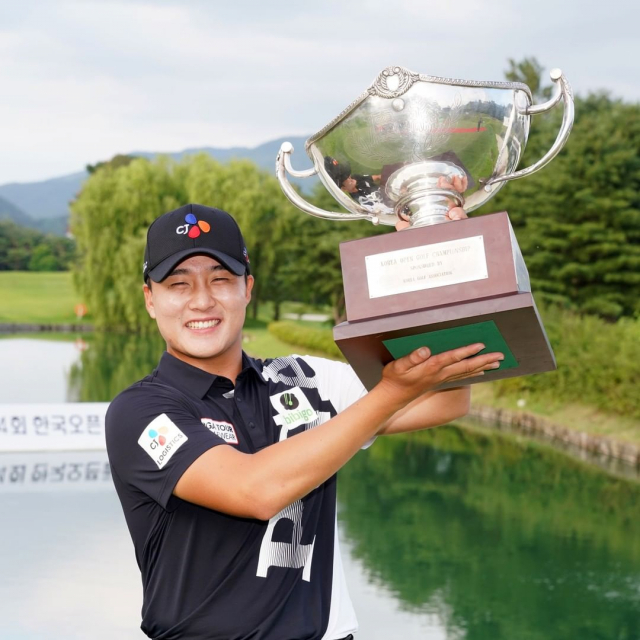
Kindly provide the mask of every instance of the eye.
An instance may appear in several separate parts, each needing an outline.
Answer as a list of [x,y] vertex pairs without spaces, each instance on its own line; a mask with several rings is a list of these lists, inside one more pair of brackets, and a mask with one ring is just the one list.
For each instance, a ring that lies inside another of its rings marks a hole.
[[178,282],[171,283],[170,287],[173,288],[177,288],[187,286],[187,283],[182,281],[178,281]]

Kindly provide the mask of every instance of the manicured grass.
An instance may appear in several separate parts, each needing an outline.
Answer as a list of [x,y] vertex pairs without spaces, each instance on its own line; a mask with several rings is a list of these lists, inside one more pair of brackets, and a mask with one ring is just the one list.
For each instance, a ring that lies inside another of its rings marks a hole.
[[[0,322],[46,324],[61,324],[78,322],[74,312],[74,306],[82,301],[73,288],[72,277],[70,272],[26,272],[4,271],[0,273]],[[90,314],[83,318],[82,322],[91,322]]]
[[306,348],[293,346],[280,340],[270,333],[267,328],[267,323],[261,320],[247,320],[244,327],[243,334],[243,348],[250,356],[262,359],[291,355],[293,353],[297,353],[303,355],[315,355],[323,357],[333,358],[323,353]]

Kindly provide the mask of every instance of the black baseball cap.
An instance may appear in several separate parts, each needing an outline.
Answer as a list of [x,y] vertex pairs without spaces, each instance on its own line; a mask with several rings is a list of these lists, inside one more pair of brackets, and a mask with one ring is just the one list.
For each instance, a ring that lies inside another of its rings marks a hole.
[[149,226],[144,258],[143,273],[145,283],[149,277],[152,281],[160,282],[166,278],[180,262],[193,255],[207,255],[214,258],[229,271],[238,276],[251,273],[248,253],[240,229],[232,216],[222,210],[198,204],[188,204],[160,216]]
[[338,186],[341,187],[343,183],[351,174],[351,165],[347,162],[341,162],[330,156],[325,156],[324,163],[325,170]]

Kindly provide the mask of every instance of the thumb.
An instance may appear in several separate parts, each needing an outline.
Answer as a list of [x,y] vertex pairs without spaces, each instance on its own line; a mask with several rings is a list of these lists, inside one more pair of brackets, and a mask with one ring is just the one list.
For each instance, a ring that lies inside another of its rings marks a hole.
[[397,361],[399,372],[403,373],[423,363],[431,357],[431,351],[426,347],[420,347],[419,349],[415,350]]

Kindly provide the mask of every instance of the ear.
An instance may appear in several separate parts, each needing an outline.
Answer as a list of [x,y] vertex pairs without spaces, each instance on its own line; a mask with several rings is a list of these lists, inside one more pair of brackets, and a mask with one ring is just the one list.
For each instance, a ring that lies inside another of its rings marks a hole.
[[254,284],[255,281],[253,276],[250,274],[247,278],[246,285],[246,301],[248,305],[251,299],[251,294]]
[[143,290],[145,301],[145,306],[151,318],[155,319],[156,318],[154,305],[153,300],[153,293],[151,288],[146,284],[143,285]]

